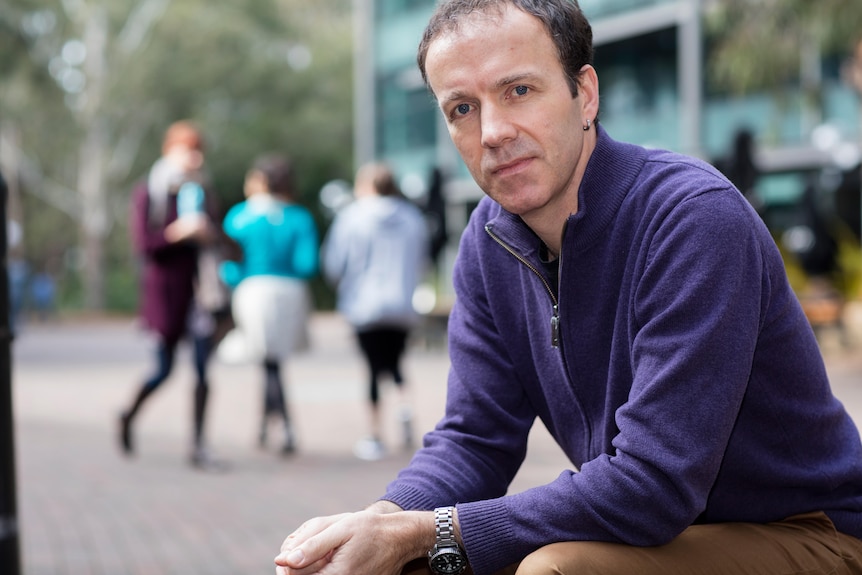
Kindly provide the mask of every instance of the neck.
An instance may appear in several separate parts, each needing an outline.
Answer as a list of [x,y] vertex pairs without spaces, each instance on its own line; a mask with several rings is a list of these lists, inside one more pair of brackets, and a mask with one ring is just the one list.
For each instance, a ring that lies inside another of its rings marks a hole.
[[543,214],[527,214],[520,216],[524,222],[543,242],[551,259],[557,258],[561,250],[563,230],[570,215],[578,213],[577,188],[570,195],[570,200],[561,205],[557,205],[550,209],[543,210]]
[[545,206],[539,213],[522,215],[523,221],[536,233],[546,246],[550,255],[554,258],[559,256],[561,249],[563,232],[569,217],[577,213],[579,208],[578,195],[587,164],[596,146],[597,127],[591,129],[584,138],[583,146],[574,171],[565,193],[560,196],[559,200]]

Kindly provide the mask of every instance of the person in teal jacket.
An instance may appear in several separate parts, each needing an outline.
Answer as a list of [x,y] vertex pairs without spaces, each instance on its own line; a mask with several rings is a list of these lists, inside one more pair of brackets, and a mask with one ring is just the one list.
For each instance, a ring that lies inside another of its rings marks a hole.
[[218,351],[223,359],[262,362],[265,375],[264,405],[259,438],[261,448],[266,446],[268,423],[272,416],[280,417],[284,425],[283,454],[295,451],[295,435],[292,428],[282,383],[281,365],[288,355],[307,346],[307,322],[312,302],[306,281],[318,272],[319,234],[311,213],[295,201],[294,170],[289,158],[273,154],[260,157],[246,175],[244,186],[246,200],[231,208],[224,219],[224,231],[242,248],[242,260],[224,262],[220,270],[222,279],[233,289],[231,305],[236,327],[225,339]]

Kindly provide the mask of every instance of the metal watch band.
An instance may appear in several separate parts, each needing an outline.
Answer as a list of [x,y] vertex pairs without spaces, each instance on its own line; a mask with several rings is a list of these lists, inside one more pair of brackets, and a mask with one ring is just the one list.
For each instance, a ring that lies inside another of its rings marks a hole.
[[451,506],[447,507],[435,508],[435,523],[437,543],[437,547],[442,547],[457,546],[457,542],[455,538],[454,529],[454,522],[453,518],[455,508]]

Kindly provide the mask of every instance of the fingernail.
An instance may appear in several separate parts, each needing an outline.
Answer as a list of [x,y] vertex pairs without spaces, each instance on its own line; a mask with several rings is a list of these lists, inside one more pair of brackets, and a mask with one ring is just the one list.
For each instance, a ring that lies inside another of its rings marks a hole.
[[288,562],[294,565],[300,565],[304,560],[304,555],[303,551],[299,548],[293,550],[288,554],[286,558]]

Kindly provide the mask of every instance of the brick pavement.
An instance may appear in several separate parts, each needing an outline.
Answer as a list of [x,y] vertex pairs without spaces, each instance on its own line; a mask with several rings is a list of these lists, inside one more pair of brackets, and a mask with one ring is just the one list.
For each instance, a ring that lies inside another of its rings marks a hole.
[[[365,375],[349,329],[336,316],[321,314],[312,320],[313,349],[287,364],[288,391],[301,451],[290,459],[256,447],[262,375],[252,366],[211,365],[211,407],[207,428],[212,448],[232,464],[228,472],[216,475],[194,471],[186,464],[190,439],[192,372],[188,349],[181,348],[173,375],[145,406],[136,423],[137,456],[130,460],[120,457],[115,438],[116,418],[149,368],[152,342],[127,320],[26,326],[13,345],[13,397],[16,421],[19,516],[24,575],[195,575],[273,573],[272,560],[287,532],[309,517],[359,508],[374,500],[411,455],[395,449],[387,459],[369,464],[352,456],[353,443],[365,432]],[[448,361],[442,350],[417,347],[409,351],[404,371],[412,388],[417,431],[428,431],[442,412]],[[520,484],[553,479],[562,463],[560,452],[538,431],[530,464],[519,477]],[[389,417],[388,438],[397,443],[397,422]]]
[[[273,572],[272,561],[285,534],[307,517],[359,508],[372,501],[410,456],[397,450],[384,460],[371,463],[356,460],[351,453],[353,442],[365,432],[363,369],[348,328],[335,316],[322,314],[312,319],[313,348],[287,365],[289,393],[301,451],[288,459],[255,446],[262,377],[253,366],[212,365],[212,407],[208,427],[211,445],[232,464],[225,474],[195,472],[186,463],[190,433],[192,379],[188,352],[183,348],[174,375],[140,413],[136,436],[139,455],[130,460],[119,457],[115,435],[116,417],[149,367],[151,342],[127,320],[27,326],[13,345],[13,386],[16,423],[19,513],[23,575],[240,575]],[[448,360],[441,350],[415,347],[408,353],[405,372],[412,386],[418,431],[428,430],[442,411]],[[826,354],[835,389],[857,421],[862,420],[862,354],[829,347]],[[531,435],[530,454],[512,489],[553,480],[565,461],[542,428]],[[387,437],[397,441],[397,425],[391,417]]]

